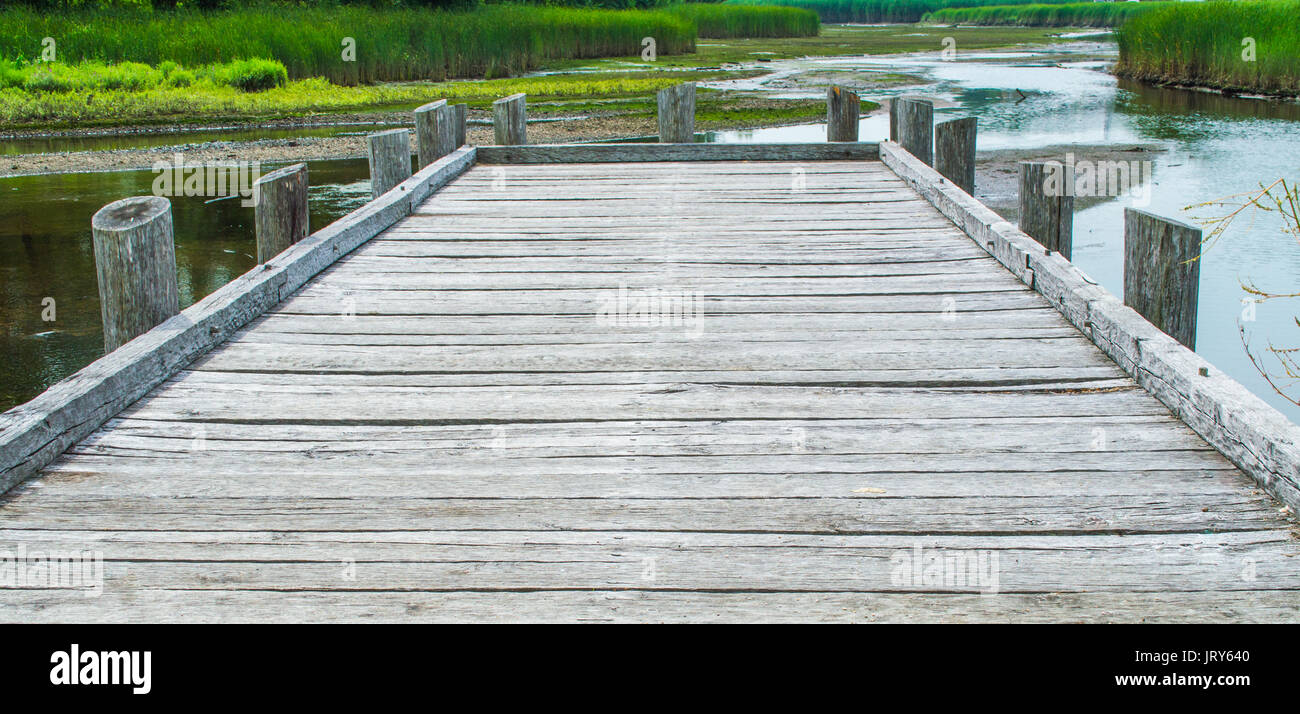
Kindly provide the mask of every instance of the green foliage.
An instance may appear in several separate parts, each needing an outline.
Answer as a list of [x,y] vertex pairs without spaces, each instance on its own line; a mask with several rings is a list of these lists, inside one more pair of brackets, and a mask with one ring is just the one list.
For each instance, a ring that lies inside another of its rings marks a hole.
[[168,61],[159,64],[156,68],[140,63],[129,62],[114,64],[92,61],[72,65],[59,62],[48,63],[38,62],[24,64],[0,58],[0,89],[15,89],[37,93],[58,93],[100,91],[140,92],[163,87],[190,87],[201,77],[210,85],[216,87],[230,87],[243,91],[260,91],[284,85],[288,79],[284,65],[270,60],[242,60],[203,67],[197,73],[185,69],[176,63]]
[[[41,13],[23,7],[0,10],[0,57],[38,56],[43,37],[55,37],[60,61],[143,62],[154,66],[167,60],[193,67],[249,58],[275,59],[284,65],[290,78],[322,76],[339,85],[388,81],[507,76],[533,69],[546,60],[638,55],[645,37],[655,37],[658,53],[666,55],[694,51],[695,25],[689,20],[666,11],[607,10],[513,5],[486,5],[468,12],[405,8],[382,9],[365,6],[323,7],[276,6],[216,12],[181,10],[145,14],[123,10]],[[355,38],[355,61],[343,60],[343,38]]]
[[1151,12],[1170,5],[1182,4],[1178,2],[1073,2],[1065,4],[1042,4],[1040,0],[1036,0],[1037,4],[1014,5],[1003,3],[990,7],[949,8],[935,11],[925,16],[924,21],[943,24],[1046,26],[1053,27],[1117,27],[1133,17]]
[[972,7],[988,5],[1012,5],[1047,2],[1072,2],[1076,0],[726,0],[727,5],[777,5],[808,9],[817,12],[822,22],[835,23],[912,23],[920,21],[927,13],[950,7]]
[[694,23],[699,37],[710,38],[817,37],[820,25],[818,15],[811,10],[788,7],[765,7],[691,3],[675,6],[669,11],[674,15],[687,19]]
[[215,84],[224,84],[247,92],[262,91],[284,85],[288,80],[287,70],[283,64],[274,60],[258,59],[236,60],[226,65],[213,65],[208,69]]
[[[1189,84],[1300,95],[1300,1],[1240,0],[1234,2],[1174,3],[1126,22],[1118,31],[1120,59],[1115,71],[1128,76]],[[1253,61],[1247,59],[1251,45],[1246,39],[1253,40]]]

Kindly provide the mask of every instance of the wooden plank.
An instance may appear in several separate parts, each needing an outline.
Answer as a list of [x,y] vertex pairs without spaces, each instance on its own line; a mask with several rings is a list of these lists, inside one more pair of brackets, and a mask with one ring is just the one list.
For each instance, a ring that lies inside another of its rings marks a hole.
[[747,623],[855,622],[860,623],[1114,622],[1137,623],[1186,622],[1300,622],[1300,607],[1291,591],[1164,593],[1064,593],[988,595],[952,593],[716,593],[620,590],[491,592],[259,592],[234,590],[117,589],[91,601],[79,593],[33,590],[7,593],[0,620],[37,623],[99,620],[124,623],[255,622],[367,622],[390,623],[696,622]]
[[872,143],[793,144],[611,144],[506,146],[480,147],[479,162],[486,164],[532,164],[600,162],[723,161],[798,161],[873,160],[878,157],[877,145]]

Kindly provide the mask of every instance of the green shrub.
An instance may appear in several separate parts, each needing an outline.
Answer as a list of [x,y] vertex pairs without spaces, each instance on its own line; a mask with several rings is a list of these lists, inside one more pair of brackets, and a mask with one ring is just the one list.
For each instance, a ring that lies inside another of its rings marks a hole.
[[215,83],[228,85],[247,92],[262,91],[285,85],[288,80],[288,71],[280,61],[264,59],[247,59],[235,61],[225,65],[215,65],[212,69],[212,77]]

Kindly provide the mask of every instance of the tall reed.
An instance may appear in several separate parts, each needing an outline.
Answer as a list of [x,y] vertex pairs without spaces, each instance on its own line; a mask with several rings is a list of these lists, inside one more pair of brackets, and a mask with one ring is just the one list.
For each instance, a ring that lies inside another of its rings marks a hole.
[[1037,0],[1037,4],[1014,5],[1006,3],[988,7],[948,8],[937,10],[926,15],[923,21],[941,24],[1049,26],[1057,27],[1117,27],[1133,17],[1153,12],[1163,7],[1182,3],[1157,1],[1143,2],[1073,2],[1065,4],[1041,4],[1041,0]]
[[[0,57],[30,59],[40,54],[43,37],[55,38],[58,61],[139,62],[154,65],[167,60],[193,67],[254,57],[282,61],[292,79],[321,76],[341,85],[382,81],[509,76],[537,67],[543,60],[638,55],[645,37],[653,37],[661,55],[694,51],[695,27],[689,19],[669,12],[500,5],[490,5],[458,12],[417,9],[377,9],[363,6],[321,7],[278,6],[217,12],[179,11],[140,12],[120,10],[41,14],[21,7],[0,11]],[[346,59],[346,37],[355,40],[355,61]]]
[[693,22],[697,28],[698,37],[705,38],[816,37],[820,26],[818,15],[812,10],[789,7],[767,6],[743,6],[703,3],[687,3],[672,7],[668,12]]
[[1300,94],[1300,1],[1239,0],[1231,2],[1177,3],[1129,21],[1117,32],[1120,56],[1115,72],[1123,75],[1150,80],[1273,93]]
[[912,23],[920,21],[926,14],[946,7],[971,7],[989,5],[1010,5],[1049,2],[1073,2],[1077,0],[726,0],[726,5],[782,5],[812,10],[817,12],[822,22],[835,23]]

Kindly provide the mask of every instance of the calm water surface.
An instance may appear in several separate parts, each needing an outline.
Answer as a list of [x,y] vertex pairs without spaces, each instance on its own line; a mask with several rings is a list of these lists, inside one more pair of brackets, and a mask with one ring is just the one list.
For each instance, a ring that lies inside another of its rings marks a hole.
[[[103,339],[90,225],[93,214],[106,204],[124,197],[150,194],[155,173],[144,171],[51,175],[0,179],[0,349],[6,357],[0,367],[0,410],[24,402],[102,355]],[[241,206],[238,199],[209,202],[201,197],[171,199],[172,203],[181,308],[187,307],[256,265],[252,209]],[[369,197],[368,169],[365,160],[309,162],[311,226],[320,228],[364,203]],[[46,298],[53,298],[54,320],[46,323]]]

